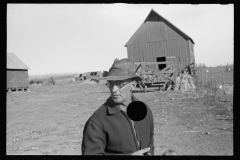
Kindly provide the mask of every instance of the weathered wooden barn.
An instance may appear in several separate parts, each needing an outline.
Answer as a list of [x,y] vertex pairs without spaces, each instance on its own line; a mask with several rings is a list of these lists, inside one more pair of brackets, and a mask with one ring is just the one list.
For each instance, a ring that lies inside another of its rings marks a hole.
[[[137,30],[128,41],[125,46],[127,49],[128,58],[132,59],[135,62],[160,62],[169,61],[173,60],[173,56],[175,61],[180,62],[178,69],[184,69],[188,64],[195,63],[194,52],[194,41],[190,37],[175,26],[167,20],[152,9],[145,20]],[[150,66],[151,68],[156,69],[162,69],[166,67],[166,64],[160,64],[157,66]]]
[[12,89],[16,90],[21,89],[27,89],[29,86],[29,82],[28,71],[29,67],[14,54],[10,52],[7,52],[7,90]]

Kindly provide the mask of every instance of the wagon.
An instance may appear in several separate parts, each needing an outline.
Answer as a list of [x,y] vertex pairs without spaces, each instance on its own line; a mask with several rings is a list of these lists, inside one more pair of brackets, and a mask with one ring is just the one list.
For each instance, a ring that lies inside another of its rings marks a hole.
[[94,79],[100,79],[98,78],[102,77],[102,72],[100,71],[93,71],[91,72],[87,72],[85,77],[83,78],[87,79],[91,79],[89,80]]
[[[158,87],[160,91],[160,89],[166,90],[168,87],[169,86],[174,84],[176,75],[177,75],[179,67],[180,62],[176,62],[173,58],[173,61],[157,62],[136,62],[134,63],[137,67],[135,72],[136,74],[141,76],[142,77],[142,81],[138,82],[137,89],[135,90],[139,91],[143,91],[152,90],[149,88],[154,87]],[[158,65],[160,64],[166,64],[166,67],[162,69],[158,69]],[[151,66],[156,66],[154,67],[149,67]]]
[[86,73],[82,73],[74,76],[74,81],[79,81],[86,80]]

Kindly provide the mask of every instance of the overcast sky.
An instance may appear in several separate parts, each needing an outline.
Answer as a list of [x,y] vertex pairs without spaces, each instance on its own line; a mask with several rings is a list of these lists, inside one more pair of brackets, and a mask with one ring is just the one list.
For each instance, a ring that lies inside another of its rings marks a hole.
[[151,10],[153,9],[193,39],[195,43],[194,50],[196,63],[204,63],[208,66],[214,66],[222,64],[233,64],[233,44],[234,10],[233,5],[221,5],[217,4],[197,5],[186,5],[140,4],[49,4],[7,4],[7,51],[15,54],[30,67],[29,75],[52,73],[68,73],[79,72],[108,70],[111,66],[115,58],[123,58],[127,57],[127,48],[124,46],[129,39],[143,22]]

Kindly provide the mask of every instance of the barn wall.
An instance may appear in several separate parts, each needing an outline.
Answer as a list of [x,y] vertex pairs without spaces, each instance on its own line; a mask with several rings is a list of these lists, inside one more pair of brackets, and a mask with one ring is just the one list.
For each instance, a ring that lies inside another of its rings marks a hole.
[[29,87],[29,83],[28,70],[21,70],[7,69],[7,88],[11,88],[24,87]]
[[130,45],[134,44],[145,43],[146,41],[146,37],[145,39],[146,35],[146,34],[144,30],[145,30],[144,27],[145,29],[145,25],[142,24],[136,31],[129,40],[128,44],[132,44]]
[[[142,61],[149,62],[156,62],[156,57],[161,57],[166,56],[164,57],[173,56],[180,57],[180,62],[181,60],[182,65],[179,69],[183,68],[190,63],[189,50],[189,42],[184,39],[178,39],[174,40],[164,41],[160,41],[149,43],[139,44],[131,45],[127,46],[128,50],[128,56],[131,56],[129,57],[130,59],[132,55],[133,57],[133,61],[136,62]],[[153,65],[151,68],[155,68]]]
[[180,39],[184,39],[188,40],[186,37],[177,30],[164,22],[165,21],[148,21],[144,23],[143,23],[133,35],[127,43],[127,45],[137,44],[144,43],[154,42],[159,41],[163,41]]
[[143,61],[143,49],[144,49],[141,44],[137,45],[132,45],[128,47],[127,46],[128,54],[128,58],[132,59],[134,62],[138,62]]
[[194,46],[190,40],[188,41],[189,43],[190,57],[190,63],[195,63],[194,49]]
[[[152,17],[152,19],[142,24],[139,28],[134,34],[128,42],[127,45],[128,57],[132,59],[136,62],[140,61],[151,62],[156,62],[156,57],[166,56],[175,56],[180,58],[182,64],[180,68],[183,68],[190,63],[193,59],[194,55],[192,42],[182,35],[179,31],[165,23],[161,18],[157,17]],[[154,69],[154,66],[150,67]]]

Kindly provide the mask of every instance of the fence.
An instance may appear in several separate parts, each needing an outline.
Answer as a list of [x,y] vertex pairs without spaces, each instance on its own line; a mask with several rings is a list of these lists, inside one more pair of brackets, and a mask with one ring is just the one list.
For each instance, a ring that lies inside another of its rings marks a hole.
[[225,66],[221,66],[223,67],[197,67],[196,70],[196,76],[195,74],[197,81],[197,85],[202,86],[210,86],[217,87],[218,85],[222,85],[223,88],[225,88],[225,84],[232,83],[231,75],[232,76],[228,71],[232,71],[227,68],[227,65],[225,70]]

